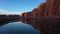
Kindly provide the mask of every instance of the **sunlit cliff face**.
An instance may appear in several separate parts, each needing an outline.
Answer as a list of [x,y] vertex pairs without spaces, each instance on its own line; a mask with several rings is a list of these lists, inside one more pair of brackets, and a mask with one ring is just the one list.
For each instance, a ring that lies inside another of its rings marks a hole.
[[24,15],[22,14],[24,13],[20,13],[20,16]]
[[45,8],[44,7],[46,4],[46,2],[45,2],[41,4],[36,8],[39,9]]

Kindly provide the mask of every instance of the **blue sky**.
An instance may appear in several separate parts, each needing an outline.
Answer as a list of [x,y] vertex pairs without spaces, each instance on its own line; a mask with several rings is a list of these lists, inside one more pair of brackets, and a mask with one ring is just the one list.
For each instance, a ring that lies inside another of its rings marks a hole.
[[27,12],[31,11],[35,8],[40,4],[43,2],[47,1],[45,0],[0,0],[0,15],[1,13],[6,14],[18,14],[22,12]]

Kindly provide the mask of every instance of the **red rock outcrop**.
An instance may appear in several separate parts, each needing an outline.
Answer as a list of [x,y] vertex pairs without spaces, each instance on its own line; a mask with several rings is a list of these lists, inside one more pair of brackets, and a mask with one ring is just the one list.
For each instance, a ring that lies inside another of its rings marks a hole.
[[[32,13],[31,17],[33,15],[35,17],[48,16],[60,16],[60,0],[45,0],[47,1],[41,4],[36,8],[31,11],[31,15]],[[29,12],[28,11],[28,13],[29,13]]]
[[[39,6],[31,11],[31,12],[27,12],[26,15],[23,14],[23,17],[25,17],[26,16],[26,18],[30,18],[30,19],[28,19],[29,21],[26,21],[26,23],[29,22],[29,24],[31,24],[34,26],[40,31],[41,34],[60,34],[60,28],[59,27],[60,27],[60,18],[57,18],[60,17],[60,0],[46,0],[46,2],[41,4]],[[38,18],[38,19],[41,19],[39,21],[38,20],[34,20],[38,22],[32,22],[32,21],[30,21],[31,18]],[[30,22],[32,22],[32,23],[30,23]],[[58,16],[58,17],[57,17]],[[29,21],[30,21],[30,22]],[[58,24],[59,23],[59,24]],[[38,24],[38,25],[37,25]]]
[[55,16],[59,16],[60,14],[60,0],[47,0],[46,3],[48,12],[51,17],[51,15]]

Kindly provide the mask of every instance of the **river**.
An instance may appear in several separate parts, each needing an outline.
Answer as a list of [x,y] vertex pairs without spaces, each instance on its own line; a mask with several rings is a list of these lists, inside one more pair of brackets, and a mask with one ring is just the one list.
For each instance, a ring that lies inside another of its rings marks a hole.
[[0,34],[40,34],[40,32],[31,25],[20,22],[11,22],[7,24],[5,24],[0,26]]

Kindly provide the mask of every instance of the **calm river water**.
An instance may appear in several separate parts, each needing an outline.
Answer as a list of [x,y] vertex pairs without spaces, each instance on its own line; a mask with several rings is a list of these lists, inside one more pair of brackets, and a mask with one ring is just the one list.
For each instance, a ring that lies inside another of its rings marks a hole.
[[21,22],[14,22],[6,24],[5,24],[1,26],[0,27],[0,34],[40,34],[40,32],[36,29],[34,29],[32,25],[25,24]]

